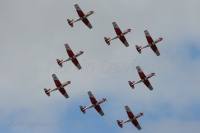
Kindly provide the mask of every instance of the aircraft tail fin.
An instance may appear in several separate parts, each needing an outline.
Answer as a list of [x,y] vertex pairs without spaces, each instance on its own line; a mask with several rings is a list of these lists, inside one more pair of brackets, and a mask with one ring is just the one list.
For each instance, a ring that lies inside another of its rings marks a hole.
[[136,82],[132,81],[133,82],[129,81],[128,82],[129,84],[132,89],[134,89],[134,83]]
[[62,62],[63,60],[56,59],[57,62],[60,67],[64,66],[62,64]]
[[50,96],[50,92],[48,91],[52,90],[50,88],[48,89],[44,88],[45,93],[49,96]]
[[121,120],[117,120],[118,125],[122,128],[123,128],[123,125],[121,124],[123,121],[124,120],[119,121]]
[[73,23],[71,22],[75,21],[73,19],[71,20],[67,19],[68,23],[71,27],[73,27]]
[[85,106],[84,107],[80,106],[79,106],[81,111],[85,114],[87,112],[84,110]]
[[142,46],[135,45],[137,51],[141,54],[141,50]]
[[109,45],[110,45],[110,37],[106,38],[108,37],[104,37],[105,42]]

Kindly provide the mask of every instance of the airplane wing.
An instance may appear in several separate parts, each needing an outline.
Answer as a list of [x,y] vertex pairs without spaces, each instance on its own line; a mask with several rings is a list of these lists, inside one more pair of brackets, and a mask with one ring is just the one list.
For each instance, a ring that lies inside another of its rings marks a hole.
[[97,101],[91,92],[90,90],[88,93],[88,94],[92,104],[96,104],[97,102]]
[[125,37],[123,36],[122,36],[119,38],[123,44],[127,47],[129,46],[129,45]]
[[102,117],[104,114],[104,113],[99,105],[97,105],[94,107],[98,112]]
[[153,88],[148,80],[144,80],[143,83],[151,90],[153,90]]
[[76,4],[74,5],[79,16],[80,17],[86,16],[85,15],[82,11],[78,5],[79,4]]
[[[55,83],[57,87],[60,87],[62,85],[59,80],[55,74],[52,75],[52,76]],[[63,95],[65,98],[69,98],[68,94],[67,93],[64,88],[60,88],[59,90]]]
[[77,59],[75,57],[72,61],[75,66],[76,66],[80,71],[81,67]]
[[82,20],[85,25],[90,29],[92,28],[92,26],[87,18],[85,18]]
[[152,45],[151,48],[158,57],[160,55],[159,51],[156,46],[157,45]]
[[141,128],[137,120],[132,120],[133,125],[139,130],[141,130]]
[[74,55],[73,51],[71,49],[68,44],[65,44],[65,47],[67,52],[69,56],[69,57],[73,57]]
[[52,76],[55,83],[56,87],[60,87],[62,85],[59,80],[55,74],[52,75]]
[[112,23],[115,31],[117,35],[123,34],[122,33],[122,32],[116,23],[117,22],[114,22]]
[[136,68],[141,79],[147,78],[146,77],[145,75],[139,66],[136,67]]
[[68,94],[67,93],[64,88],[60,88],[59,90],[61,93],[61,95],[62,93],[65,98],[69,98]]
[[132,112],[128,106],[125,106],[126,111],[129,118],[133,118],[134,116]]
[[148,31],[146,29],[144,32],[148,43],[150,44],[154,41],[153,40],[150,35]]

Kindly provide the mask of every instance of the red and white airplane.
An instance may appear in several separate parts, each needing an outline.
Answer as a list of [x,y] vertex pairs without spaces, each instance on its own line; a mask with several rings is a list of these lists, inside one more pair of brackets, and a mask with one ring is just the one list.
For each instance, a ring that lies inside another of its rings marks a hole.
[[123,44],[127,47],[129,46],[129,45],[125,37],[123,36],[132,30],[130,29],[128,29],[122,32],[116,23],[117,22],[114,22],[112,23],[115,31],[117,35],[118,36],[116,36],[112,38],[108,37],[109,38],[105,37],[104,38],[105,42],[109,45],[110,45],[110,41],[115,39],[119,38]]
[[129,108],[128,106],[125,106],[126,111],[129,118],[126,120],[120,120],[122,121],[117,120],[118,125],[122,128],[124,123],[131,122],[132,122],[135,127],[139,130],[141,130],[141,128],[137,120],[137,118],[138,118],[144,114],[142,113],[140,113],[134,116],[132,112]]
[[52,75],[52,76],[56,86],[57,87],[53,89],[49,88],[49,89],[44,88],[45,93],[49,96],[50,96],[50,92],[57,90],[58,90],[62,93],[65,98],[69,98],[68,94],[67,93],[64,88],[66,86],[72,82],[70,81],[68,81],[61,84],[59,80],[55,74]]
[[135,81],[130,82],[132,81],[128,81],[130,86],[133,88],[131,89],[134,89],[134,85],[138,83],[142,82],[151,90],[153,90],[153,88],[148,80],[150,78],[156,74],[154,73],[150,73],[152,74],[145,75],[139,66],[136,67],[136,68],[141,79],[139,81],[135,82]]
[[77,59],[75,58],[83,54],[85,52],[81,51],[75,54],[73,52],[69,46],[70,45],[66,44],[64,45],[69,56],[69,58],[65,60],[62,60],[56,59],[59,66],[62,67],[62,63],[66,62],[67,61],[71,60],[76,67],[77,67],[80,71],[81,67]]
[[97,101],[91,92],[90,90],[88,93],[88,94],[92,104],[88,106],[83,106],[85,107],[80,106],[81,111],[85,114],[86,113],[85,110],[93,107],[97,110],[100,115],[103,116],[104,114],[104,113],[101,108],[100,105],[102,103],[106,101],[106,98],[102,98],[101,100]]
[[137,52],[138,51],[141,55],[141,50],[144,48],[148,47],[152,47],[151,48],[158,57],[160,54],[156,46],[156,42],[157,43],[163,40],[163,38],[161,37],[155,40],[152,39],[148,31],[146,30],[144,31],[148,44],[147,45],[143,47],[141,46],[136,45]]
[[73,23],[77,22],[78,21],[82,20],[85,25],[88,26],[89,30],[90,28],[91,30],[92,26],[88,20],[87,17],[94,13],[94,11],[89,11],[88,13],[84,14],[81,9],[78,5],[79,4],[76,4],[74,5],[79,16],[80,17],[75,20],[73,19],[71,20],[67,19],[68,23],[71,27],[73,27]]

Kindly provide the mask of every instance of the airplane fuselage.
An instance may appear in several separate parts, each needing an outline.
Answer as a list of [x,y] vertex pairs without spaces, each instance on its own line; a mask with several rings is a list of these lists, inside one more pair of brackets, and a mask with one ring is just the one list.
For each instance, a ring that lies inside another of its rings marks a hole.
[[105,102],[105,99],[101,99],[103,100],[99,100],[96,104],[92,104],[88,106],[87,106],[82,110],[85,110],[96,106],[101,104],[101,103]]
[[72,22],[70,23],[72,23],[82,20],[86,18],[95,12],[91,11],[87,13],[85,13],[87,14],[82,17],[77,18],[77,19]]
[[153,41],[153,42],[146,45],[138,49],[140,50],[147,47],[152,47],[150,46],[155,45],[159,42],[162,41],[162,38],[159,38]]
[[116,36],[108,40],[108,42],[115,39],[119,38],[123,36],[129,32],[130,32],[130,29],[128,29],[124,31],[119,35],[116,35]]
[[152,74],[146,75],[147,76],[143,79],[140,79],[140,80],[134,83],[135,84],[142,82],[144,82],[144,81],[149,79],[150,78],[156,74],[154,73],[150,73]]
[[64,83],[59,87],[57,87],[48,91],[48,93],[53,91],[58,90],[62,88],[63,88],[69,84],[70,84],[71,81],[68,81]]
[[140,114],[135,115],[135,117],[126,119],[127,120],[124,120],[120,123],[121,125],[125,123],[130,122],[137,119],[138,118],[144,114],[142,113],[138,113]]
[[77,53],[72,57],[69,57],[69,58],[61,62],[61,63],[72,60],[79,56],[83,54],[83,51],[81,51]]

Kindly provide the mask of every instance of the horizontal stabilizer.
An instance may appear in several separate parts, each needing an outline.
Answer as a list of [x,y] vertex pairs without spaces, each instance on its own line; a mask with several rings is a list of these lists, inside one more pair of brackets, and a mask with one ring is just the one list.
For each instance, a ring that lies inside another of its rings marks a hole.
[[49,96],[50,96],[50,92],[49,92],[51,89],[49,87],[48,91],[45,87],[44,89],[45,93]]
[[137,51],[141,54],[141,50],[142,46],[135,45]]
[[118,119],[117,121],[118,125],[122,128],[123,128],[123,125],[120,123],[123,122],[123,120],[119,121]]
[[63,66],[62,63],[63,60],[56,59],[59,66],[62,67]]
[[73,27],[73,23],[71,22],[75,21],[73,19],[71,20],[67,19],[68,23],[71,27]]
[[85,114],[86,113],[83,107],[81,106],[79,106],[81,111]]
[[109,45],[110,45],[110,40],[109,42],[110,38],[109,36],[109,38],[105,37],[104,38],[105,42]]
[[134,83],[136,82],[132,81],[134,82],[128,81],[129,84],[132,89],[134,89]]

